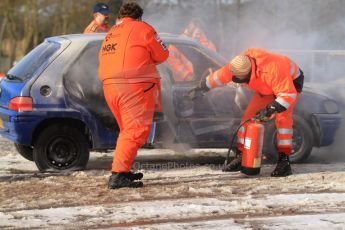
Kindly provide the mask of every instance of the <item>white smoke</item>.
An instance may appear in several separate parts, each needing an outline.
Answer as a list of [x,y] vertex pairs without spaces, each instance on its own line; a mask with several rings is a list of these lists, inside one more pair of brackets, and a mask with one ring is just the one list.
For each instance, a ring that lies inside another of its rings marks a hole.
[[[160,32],[180,34],[184,28],[192,19],[196,18],[202,21],[204,29],[209,39],[216,44],[218,52],[229,59],[240,52],[251,47],[259,47],[287,54],[304,70],[306,82],[318,83],[322,86],[336,81],[340,88],[329,87],[329,92],[340,102],[345,101],[344,85],[345,67],[345,52],[338,50],[345,50],[345,0],[288,0],[284,1],[272,0],[172,0],[142,0],[138,1],[144,6],[144,20],[151,24]],[[343,142],[344,136],[342,132],[345,128],[341,127],[337,134],[336,141],[328,150],[337,154],[344,146]]]

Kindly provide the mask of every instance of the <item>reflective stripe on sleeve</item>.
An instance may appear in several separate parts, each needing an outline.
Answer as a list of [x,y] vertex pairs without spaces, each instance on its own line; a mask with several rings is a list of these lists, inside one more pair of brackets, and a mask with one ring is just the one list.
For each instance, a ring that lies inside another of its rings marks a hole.
[[275,101],[277,102],[287,109],[290,107],[290,104],[282,98],[280,97],[278,97]]
[[209,78],[212,76],[208,76],[206,79],[206,86],[210,89],[212,89],[211,85],[209,83]]
[[277,97],[278,95],[278,97],[280,96],[284,97],[283,96],[291,97],[290,98],[296,99],[297,95],[296,93],[278,93]]
[[[301,72],[300,71],[299,67],[292,61],[290,60],[291,65],[290,72],[291,77],[292,75],[293,80],[298,79],[296,78],[300,77]],[[294,76],[295,71],[296,73]],[[296,70],[297,67],[297,72]]]
[[296,66],[294,62],[290,60],[291,66],[290,70],[290,74],[292,77],[295,72],[295,68]]
[[278,128],[277,130],[279,134],[291,134],[292,136],[293,132],[293,129],[282,128]]
[[213,76],[214,76],[213,80],[215,81],[218,86],[222,86],[223,85],[221,81],[219,79],[218,75],[218,71],[216,71]]

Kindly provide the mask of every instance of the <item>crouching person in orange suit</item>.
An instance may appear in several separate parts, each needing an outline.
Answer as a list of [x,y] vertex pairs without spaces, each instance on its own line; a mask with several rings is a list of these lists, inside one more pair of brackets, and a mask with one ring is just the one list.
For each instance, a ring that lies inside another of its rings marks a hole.
[[162,63],[168,58],[169,54],[168,50],[155,31],[151,26],[141,20],[143,10],[137,3],[127,3],[121,6],[117,23],[107,34],[103,42],[99,55],[99,76],[103,84],[105,98],[110,109],[115,117],[120,129],[113,160],[112,167],[112,174],[109,179],[108,186],[111,189],[126,187],[136,188],[144,186],[141,180],[144,174],[131,172],[131,168],[139,148],[145,144],[150,132],[150,128],[152,124],[153,116],[156,104],[160,104],[160,78],[155,65]]
[[[262,49],[253,48],[247,50],[234,58],[230,62],[201,81],[198,87],[191,91],[191,97],[194,98],[213,88],[225,85],[231,81],[242,84],[250,89],[254,92],[251,100],[242,119],[243,122],[250,118],[255,117],[261,121],[267,121],[272,118],[275,113],[276,115],[275,123],[277,130],[277,141],[278,161],[275,169],[271,174],[272,177],[281,177],[288,176],[292,174],[289,157],[292,152],[293,120],[293,111],[298,100],[303,87],[304,76],[297,64],[287,57],[283,55],[272,53]],[[237,171],[241,170],[242,153],[244,149],[244,139],[247,125],[243,125],[237,134],[238,140],[235,158],[224,167],[223,171]]]

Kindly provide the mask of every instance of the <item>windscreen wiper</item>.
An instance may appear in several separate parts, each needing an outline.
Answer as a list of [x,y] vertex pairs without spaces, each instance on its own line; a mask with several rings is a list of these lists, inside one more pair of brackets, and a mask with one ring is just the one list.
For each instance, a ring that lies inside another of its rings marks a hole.
[[10,80],[19,80],[17,81],[23,82],[23,80],[17,76],[15,75],[10,74],[6,74],[6,78]]

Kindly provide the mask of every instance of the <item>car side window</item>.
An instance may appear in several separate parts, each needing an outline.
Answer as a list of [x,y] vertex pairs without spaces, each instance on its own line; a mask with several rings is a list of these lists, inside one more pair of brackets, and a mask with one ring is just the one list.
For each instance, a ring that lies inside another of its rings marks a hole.
[[101,45],[101,41],[95,41],[88,44],[79,55],[79,56],[71,66],[65,76],[64,79],[65,88],[70,96],[76,97],[80,100],[88,99],[89,100],[94,97],[98,95],[102,95],[102,89],[101,84],[98,77],[98,69],[99,63],[98,56]]
[[38,46],[34,49],[15,65],[14,64],[13,68],[8,71],[8,74],[14,75],[23,81],[25,81],[30,78],[34,76],[36,72],[42,72],[42,70],[46,68],[48,64],[50,59],[53,55],[55,53],[60,49],[60,44],[58,43],[53,42],[45,41]]
[[220,68],[215,62],[196,47],[190,45],[174,44],[169,44],[168,48],[170,53],[169,57],[167,61],[172,74],[173,81],[177,84],[186,84],[186,83],[199,81],[203,77],[209,74],[209,68],[214,70]]
[[84,112],[90,112],[96,116],[102,124],[103,123],[107,128],[113,129],[111,130],[117,129],[117,125],[108,107],[104,98],[103,89],[102,84],[98,77],[99,57],[99,52],[101,47],[102,41],[93,41],[88,44],[79,55],[79,56],[65,75],[63,82],[66,96],[68,97],[71,104]]

